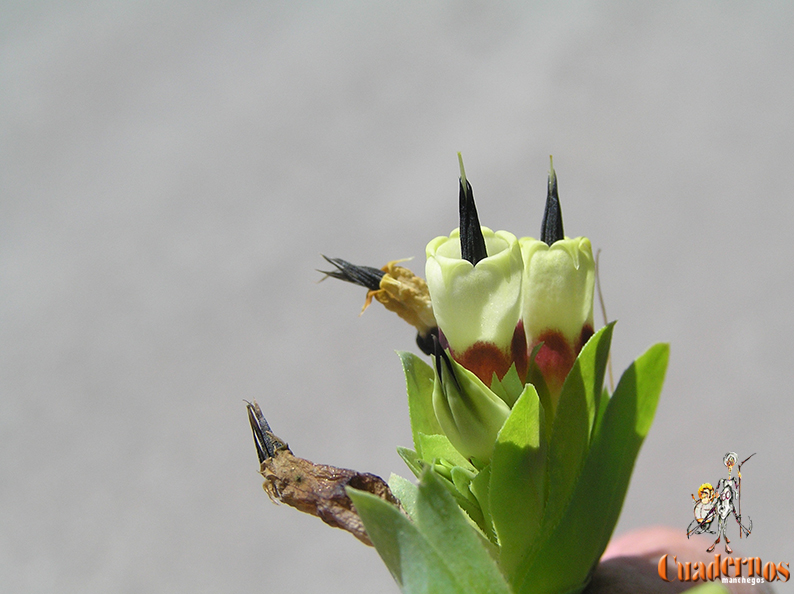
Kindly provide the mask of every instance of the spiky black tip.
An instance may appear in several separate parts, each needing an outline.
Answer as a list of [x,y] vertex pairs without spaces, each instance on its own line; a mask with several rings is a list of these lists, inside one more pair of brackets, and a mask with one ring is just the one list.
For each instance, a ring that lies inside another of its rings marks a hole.
[[474,199],[472,187],[466,178],[461,155],[458,153],[461,175],[459,182],[459,206],[460,228],[461,257],[475,265],[481,260],[487,257],[486,247],[479,220]]
[[540,239],[549,246],[555,242],[564,238],[563,224],[561,208],[559,200],[556,174],[552,162],[548,179],[548,187],[546,204],[541,226]]
[[436,373],[440,383],[444,384],[442,365],[446,368],[447,372],[452,379],[458,392],[462,392],[456,375],[450,359],[445,350],[441,345],[438,335],[433,335],[433,356]]
[[279,444],[271,438],[271,429],[255,400],[253,403],[246,401],[249,421],[251,427],[260,465],[267,459],[274,457]]
[[370,290],[378,290],[380,287],[380,282],[385,273],[381,270],[376,268],[365,266],[357,266],[339,258],[330,258],[323,255],[323,258],[337,268],[337,270],[331,271],[319,271],[328,276],[364,287]]

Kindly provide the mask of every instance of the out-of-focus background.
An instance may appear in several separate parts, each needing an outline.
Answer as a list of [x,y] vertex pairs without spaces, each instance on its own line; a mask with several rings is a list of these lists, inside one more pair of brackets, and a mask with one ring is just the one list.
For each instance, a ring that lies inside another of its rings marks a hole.
[[791,3],[511,3],[457,2],[380,4],[334,3],[3,2],[0,33],[0,583],[6,592],[397,592],[374,550],[306,515],[271,504],[263,493],[243,400],[257,398],[277,434],[301,457],[358,470],[409,476],[394,447],[411,443],[403,379],[395,349],[414,349],[412,329],[377,305],[358,318],[365,291],[334,281],[320,283],[321,253],[375,266],[406,256],[422,274],[426,241],[457,226],[457,151],[462,151],[484,225],[536,236],[542,215],[549,155],[555,156],[567,235],[588,235],[601,253],[601,279],[609,317],[618,319],[612,351],[616,375],[654,341],[672,343],[670,368],[654,426],[638,461],[618,532],[656,523],[685,529],[692,517],[691,492],[725,475],[721,456],[731,449],[744,459],[742,512],[755,523],[749,540],[734,539],[736,553],[793,563],[792,448],[791,338],[794,330],[791,228],[794,221],[794,42]]

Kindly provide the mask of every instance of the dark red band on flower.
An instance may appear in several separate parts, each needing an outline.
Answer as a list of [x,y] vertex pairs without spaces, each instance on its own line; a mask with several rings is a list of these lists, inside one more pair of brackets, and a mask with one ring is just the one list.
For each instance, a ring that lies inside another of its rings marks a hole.
[[543,343],[534,361],[540,370],[551,392],[559,392],[567,375],[570,371],[576,358],[576,354],[572,347],[558,331],[548,330],[536,338],[536,344]]
[[[512,339],[509,354],[492,343],[483,341],[478,341],[467,349],[462,354],[450,349],[450,353],[455,360],[464,367],[475,374],[486,386],[490,386],[495,372],[500,381],[515,362],[517,372],[522,382],[526,380],[528,368],[528,355],[526,339],[523,322],[519,321]],[[440,342],[443,348],[449,348],[446,338],[440,331]]]

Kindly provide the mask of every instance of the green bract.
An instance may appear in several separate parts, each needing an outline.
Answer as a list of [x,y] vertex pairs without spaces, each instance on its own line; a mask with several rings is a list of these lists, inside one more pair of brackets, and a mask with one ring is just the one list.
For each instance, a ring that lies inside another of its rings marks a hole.
[[[583,590],[615,527],[638,451],[650,427],[664,380],[669,350],[667,344],[654,345],[625,371],[612,395],[603,386],[614,323],[599,330],[584,346],[563,386],[555,414],[548,410],[531,383],[525,386],[497,434],[489,463],[479,468],[466,461],[443,433],[433,410],[433,369],[411,353],[401,353],[408,391],[415,450],[398,449],[420,482],[419,490],[404,479],[393,476],[389,483],[410,518],[401,515],[393,506],[367,493],[350,492],[374,544],[404,592],[510,592],[518,594],[575,593]],[[460,545],[451,535],[471,534],[482,548]],[[422,518],[418,499],[425,497],[424,507],[436,511]],[[465,516],[450,513],[449,503],[455,501]],[[472,563],[466,570],[452,568],[462,560]],[[495,559],[500,576],[494,574],[488,559]]]
[[478,377],[444,354],[439,354],[436,358],[436,376],[433,392],[433,408],[439,424],[452,445],[467,459],[475,459],[480,463],[485,463],[490,460],[497,434],[510,413],[508,405],[486,386]]

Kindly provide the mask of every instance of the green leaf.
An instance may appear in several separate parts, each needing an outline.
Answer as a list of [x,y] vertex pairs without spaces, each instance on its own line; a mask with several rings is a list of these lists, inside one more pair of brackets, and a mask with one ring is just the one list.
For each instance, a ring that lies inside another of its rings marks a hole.
[[401,447],[397,447],[397,452],[413,473],[417,478],[420,477],[423,469],[426,464],[419,456],[416,452],[408,448]]
[[544,526],[554,526],[568,505],[577,479],[580,473],[591,442],[590,434],[596,417],[597,403],[600,398],[613,330],[614,322],[595,333],[582,349],[564,383],[558,405],[549,446],[549,474],[548,499],[543,522]]
[[438,422],[433,408],[432,397],[435,378],[435,373],[430,366],[417,356],[409,352],[401,351],[397,353],[401,360],[406,380],[410,419],[415,450],[422,454],[417,437],[421,433],[427,435],[444,434]]
[[406,513],[413,519],[416,511],[416,502],[418,495],[418,487],[410,481],[398,475],[392,473],[389,478],[388,484],[395,497],[397,497]]
[[[569,506],[556,526],[520,565],[513,583],[518,593],[563,592],[583,586],[589,578],[590,572],[606,547],[619,515],[639,449],[650,427],[661,391],[669,355],[669,347],[665,344],[656,344],[636,360],[622,376],[604,414],[599,431],[593,441]],[[570,554],[573,544],[576,548],[576,555]]]
[[600,430],[601,421],[608,406],[611,397],[607,388],[605,386],[599,400],[599,404],[593,429],[591,436],[591,442]]
[[496,533],[493,524],[493,520],[490,513],[490,502],[489,489],[491,473],[491,467],[488,465],[480,470],[476,477],[471,482],[469,486],[472,493],[477,499],[483,518],[483,524],[481,527],[484,533],[492,543],[497,543]]
[[403,592],[407,594],[431,593],[452,594],[459,594],[467,591],[440,555],[413,523],[393,505],[370,493],[348,487],[346,490],[363,522],[368,535],[382,559]]
[[449,495],[433,472],[426,471],[419,482],[419,496],[417,500],[416,525],[465,588],[462,592],[480,592],[509,593],[508,587],[491,556],[486,549],[477,531],[472,527],[455,502]]
[[517,372],[515,363],[514,362],[500,382],[507,393],[509,399],[506,403],[512,408],[524,389],[524,384],[519,377]]
[[430,466],[443,485],[455,499],[460,508],[482,529],[485,535],[485,527],[484,518],[477,499],[473,495],[469,489],[468,484],[473,473],[468,470],[458,466],[455,466],[442,458],[439,458]]
[[489,506],[494,527],[502,550],[500,563],[506,575],[511,576],[533,541],[539,529],[544,507],[545,494],[546,448],[544,421],[545,416],[535,387],[528,383],[498,435],[490,467]]
[[441,458],[450,462],[454,465],[463,467],[473,471],[474,467],[464,456],[457,451],[445,435],[427,435],[419,432],[416,438],[421,458],[427,462],[432,462],[436,459]]
[[477,473],[468,470],[459,466],[456,466],[451,469],[451,479],[457,490],[461,495],[476,505],[480,505],[476,497],[471,491],[470,487],[471,481],[475,478]]
[[524,389],[524,383],[521,381],[517,372],[515,363],[514,362],[501,380],[499,380],[495,372],[493,373],[490,389],[500,397],[511,409]]

